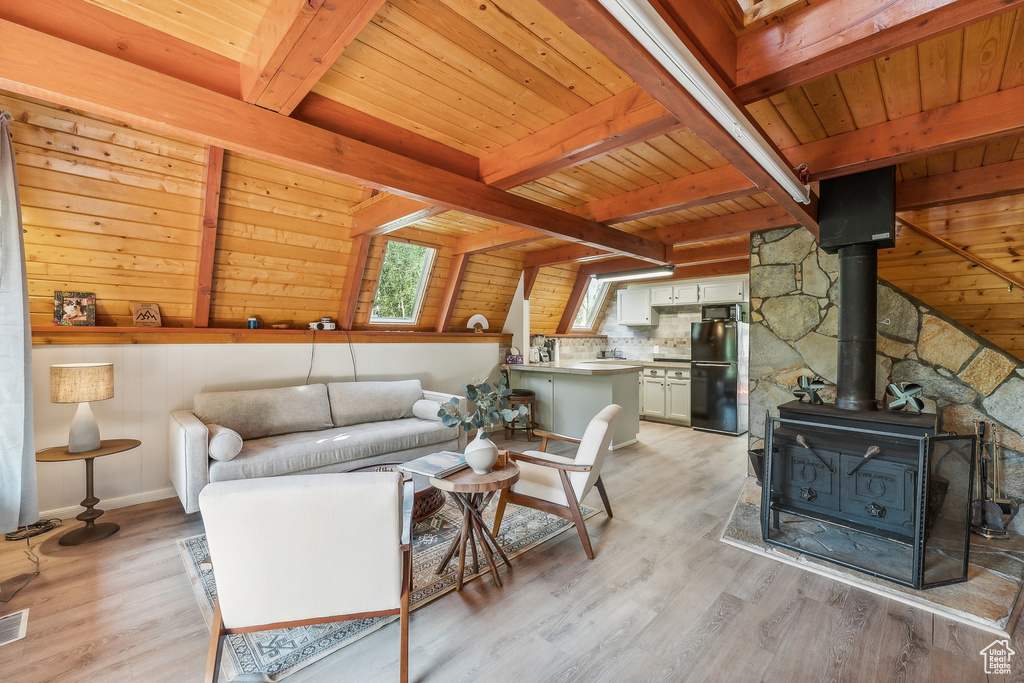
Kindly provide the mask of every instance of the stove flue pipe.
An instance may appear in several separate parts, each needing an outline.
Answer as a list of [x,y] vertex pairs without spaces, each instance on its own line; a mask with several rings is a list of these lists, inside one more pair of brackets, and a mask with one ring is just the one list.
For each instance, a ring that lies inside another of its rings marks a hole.
[[869,243],[839,247],[839,296],[838,369],[836,407],[846,410],[877,410],[875,394],[877,291],[877,246]]

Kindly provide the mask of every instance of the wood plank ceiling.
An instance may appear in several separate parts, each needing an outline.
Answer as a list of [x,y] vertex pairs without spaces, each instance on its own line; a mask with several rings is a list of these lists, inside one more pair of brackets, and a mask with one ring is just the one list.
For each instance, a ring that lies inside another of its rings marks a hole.
[[[577,276],[665,262],[722,273],[747,271],[741,248],[749,231],[799,223],[816,232],[815,205],[799,206],[592,0],[189,0],[64,0],[58,13],[39,3],[0,2],[0,39],[6,47],[0,106],[13,114],[27,232],[33,321],[45,325],[53,289],[97,291],[101,324],[128,325],[130,301],[158,301],[174,326],[239,326],[249,314],[295,326],[328,314],[349,328],[367,328],[384,246],[390,238],[431,245],[439,249],[417,330],[461,330],[476,311],[501,324],[523,269],[534,287],[534,331],[555,333]],[[812,180],[897,164],[898,207],[909,218],[1019,278],[1024,208],[1024,0],[770,0],[652,0],[653,6],[792,165],[807,164]],[[946,264],[948,256],[903,233],[896,249],[882,255],[882,275],[1017,355],[1024,355],[1019,292],[967,262],[943,265],[943,278],[920,266]]]

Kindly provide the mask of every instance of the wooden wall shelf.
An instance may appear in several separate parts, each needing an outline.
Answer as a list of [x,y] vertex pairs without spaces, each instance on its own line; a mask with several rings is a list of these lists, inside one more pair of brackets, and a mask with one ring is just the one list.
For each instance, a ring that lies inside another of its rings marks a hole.
[[512,335],[499,333],[441,333],[414,331],[352,331],[347,334],[343,331],[288,330],[232,328],[148,328],[126,327],[68,327],[32,326],[32,345],[146,344],[204,344],[227,343],[306,343],[314,341],[318,343],[347,343],[350,339],[353,344],[368,343],[511,343]]

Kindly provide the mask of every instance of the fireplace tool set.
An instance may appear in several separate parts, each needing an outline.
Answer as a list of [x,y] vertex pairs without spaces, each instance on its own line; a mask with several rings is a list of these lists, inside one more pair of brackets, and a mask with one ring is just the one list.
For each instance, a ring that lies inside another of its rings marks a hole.
[[[1019,510],[1019,502],[1002,497],[1001,478],[1001,468],[995,452],[995,444],[986,442],[986,422],[975,420],[974,425],[975,433],[978,440],[978,479],[977,483],[978,499],[972,502],[971,511],[971,532],[990,539],[1006,539],[1009,535],[1007,527]],[[990,470],[992,495],[989,497],[989,478]],[[988,451],[991,444],[991,456]]]

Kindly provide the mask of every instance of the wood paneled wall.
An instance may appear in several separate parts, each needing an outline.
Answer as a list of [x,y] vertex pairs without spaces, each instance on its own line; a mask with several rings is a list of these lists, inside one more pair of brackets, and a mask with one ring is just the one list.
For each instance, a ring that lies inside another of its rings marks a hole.
[[465,331],[469,318],[476,313],[484,314],[490,324],[489,331],[500,331],[507,317],[522,272],[523,254],[518,251],[508,249],[496,252],[471,255],[453,313],[450,330],[454,332]]
[[[905,227],[900,227],[896,248],[879,252],[879,275],[895,285],[1019,358],[1024,358],[1024,289],[1017,287],[1010,289],[1005,281],[953,252]],[[1024,195],[907,213],[907,219],[1020,280],[1024,279],[1024,229]]]
[[204,151],[201,146],[29,99],[0,94],[0,108],[11,113],[24,227],[31,319],[34,325],[52,325],[54,291],[89,291],[97,295],[97,325],[132,325],[131,302],[157,302],[166,326],[190,325],[199,230],[199,210]]
[[540,268],[530,299],[530,320],[531,334],[555,334],[564,309],[575,283],[579,264],[570,263]]
[[350,249],[351,206],[361,200],[361,188],[228,152],[225,156],[211,307],[211,327],[243,327],[248,316],[257,316],[264,325],[280,323],[299,327],[323,316],[336,318]]

